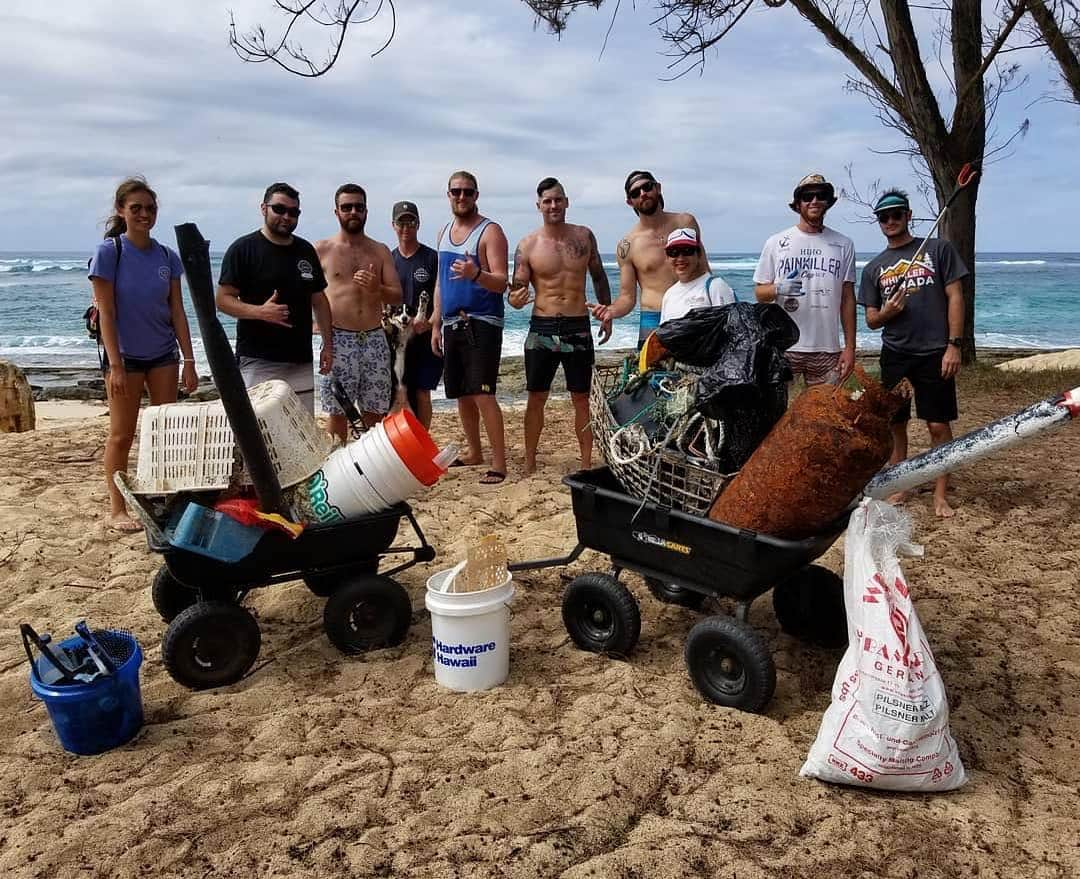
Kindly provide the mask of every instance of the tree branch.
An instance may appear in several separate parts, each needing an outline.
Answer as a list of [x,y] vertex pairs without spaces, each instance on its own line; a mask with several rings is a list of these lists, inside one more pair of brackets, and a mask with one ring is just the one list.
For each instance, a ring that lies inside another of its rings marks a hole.
[[970,89],[974,87],[977,80],[981,80],[1002,49],[1005,42],[1022,17],[1027,8],[1029,0],[1020,0],[1014,7],[1013,13],[1004,25],[988,51],[978,71],[970,78],[966,82],[963,87],[959,90],[957,98],[958,103],[964,99]]
[[1063,76],[1075,102],[1080,104],[1080,59],[1075,48],[1075,41],[1072,45],[1053,13],[1042,0],[1027,0],[1033,20],[1047,47],[1059,65]]

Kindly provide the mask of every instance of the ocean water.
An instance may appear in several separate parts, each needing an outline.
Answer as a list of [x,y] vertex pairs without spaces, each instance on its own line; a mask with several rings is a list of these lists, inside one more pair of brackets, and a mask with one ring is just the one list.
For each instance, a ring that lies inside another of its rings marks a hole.
[[[87,253],[0,252],[0,357],[22,366],[67,367],[97,366],[96,346],[85,334],[81,316],[91,296],[86,273]],[[989,347],[1054,348],[1080,346],[1080,253],[986,253],[977,255],[976,344]],[[711,253],[710,264],[734,289],[741,299],[753,299],[753,275],[757,253]],[[517,311],[508,306],[504,343],[504,355],[520,355],[528,329],[529,308]],[[637,312],[616,322],[609,347],[631,347],[636,343]],[[869,349],[879,348],[879,333],[868,331],[860,308],[858,347]],[[195,320],[185,286],[195,352],[201,373],[207,371]],[[618,271],[613,253],[603,257],[613,292],[618,290]],[[227,334],[233,339],[234,321],[221,315]],[[857,266],[860,271],[872,254],[859,254]],[[220,254],[212,256],[215,280],[220,267]]]

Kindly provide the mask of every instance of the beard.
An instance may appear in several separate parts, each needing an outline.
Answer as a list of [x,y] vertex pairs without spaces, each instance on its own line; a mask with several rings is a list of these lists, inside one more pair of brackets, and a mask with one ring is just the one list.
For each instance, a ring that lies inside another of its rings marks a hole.
[[659,199],[655,199],[651,203],[647,203],[638,208],[638,215],[650,216],[654,215],[660,208],[660,203]]
[[345,218],[339,217],[339,223],[342,230],[349,234],[358,234],[363,232],[365,224],[364,221],[353,216],[349,216]]
[[456,203],[452,204],[452,213],[458,217],[470,217],[478,212],[478,208],[475,202],[468,204],[460,204]]

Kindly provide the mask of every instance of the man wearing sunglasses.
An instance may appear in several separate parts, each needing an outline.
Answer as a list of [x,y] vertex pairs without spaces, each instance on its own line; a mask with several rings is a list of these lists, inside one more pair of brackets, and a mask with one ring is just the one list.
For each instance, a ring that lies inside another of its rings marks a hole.
[[334,359],[332,371],[319,379],[319,395],[323,411],[328,415],[328,430],[344,442],[348,440],[348,422],[343,408],[332,392],[335,378],[360,412],[364,423],[370,428],[390,410],[392,390],[391,353],[382,325],[383,305],[401,303],[401,288],[388,247],[364,234],[368,211],[366,190],[354,183],[345,183],[336,190],[334,202],[334,213],[340,228],[333,237],[316,242],[315,247],[327,278],[326,294],[332,312]]
[[706,257],[695,230],[683,227],[672,232],[666,242],[665,253],[677,280],[665,293],[662,304],[660,324],[683,317],[693,309],[729,305],[737,299],[732,289],[722,278],[711,274]]
[[330,307],[324,293],[327,284],[317,253],[309,242],[293,234],[300,216],[299,193],[293,186],[279,182],[268,186],[261,204],[263,227],[232,242],[223,259],[215,303],[222,312],[236,318],[236,355],[246,387],[274,379],[286,381],[312,413],[314,404],[314,379],[312,367],[312,313],[322,339],[320,374],[329,373],[333,360]]
[[678,228],[692,228],[700,240],[700,229],[694,216],[689,213],[669,212],[665,210],[661,184],[649,170],[635,170],[630,173],[623,184],[627,202],[638,217],[638,222],[617,245],[616,255],[620,271],[620,290],[616,301],[609,306],[599,305],[593,307],[593,316],[602,322],[631,313],[636,303],[640,286],[640,317],[638,343],[639,348],[648,336],[659,324],[664,294],[676,279],[665,253],[665,245],[670,234]]
[[[915,238],[910,231],[911,210],[906,192],[892,188],[883,193],[873,207],[879,226],[887,241],[887,248],[864,266],[860,282],[859,303],[865,306],[867,327],[883,330],[880,360],[882,384],[891,388],[907,377],[913,387],[917,416],[926,422],[932,445],[939,445],[953,438],[951,424],[958,416],[955,377],[960,370],[964,320],[964,305],[961,281],[969,272],[953,246],[945,240]],[[909,400],[892,420],[893,447],[890,465],[906,459],[908,446],[907,428],[911,413]],[[954,513],[947,500],[948,477],[937,478],[934,491],[934,510],[939,517],[951,517]],[[904,500],[903,493],[888,499],[895,503]]]
[[[586,277],[590,275],[598,303],[611,303],[610,287],[593,232],[587,227],[566,223],[566,213],[569,202],[562,184],[551,176],[538,183],[536,206],[543,220],[541,228],[524,237],[515,250],[513,279],[508,299],[512,306],[519,309],[534,302],[524,353],[528,399],[524,418],[526,475],[535,472],[537,447],[544,424],[544,410],[555,374],[562,367],[575,414],[575,427],[583,470],[591,467],[593,441],[590,427],[589,396],[594,358],[593,340],[586,294]],[[611,338],[611,322],[601,323],[600,344]],[[529,300],[530,283],[535,290],[535,299]]]
[[445,355],[444,386],[447,399],[455,399],[469,450],[459,463],[474,466],[484,462],[480,436],[481,419],[492,448],[492,466],[480,480],[481,484],[498,484],[505,480],[507,472],[503,415],[495,394],[500,364],[504,318],[504,298],[508,277],[508,242],[501,227],[477,211],[478,186],[475,176],[467,171],[456,171],[449,178],[447,195],[454,218],[441,232],[438,239],[439,270],[435,293],[431,345],[435,355]]
[[[798,223],[770,237],[764,245],[754,276],[756,298],[761,302],[775,302],[783,307],[799,328],[799,340],[785,354],[795,376],[802,375],[808,385],[824,383],[839,384],[847,378],[854,366],[856,337],[855,270],[855,250],[852,240],[825,225],[826,212],[837,201],[833,186],[820,173],[804,176],[795,187],[789,207],[799,215]],[[843,342],[841,346],[837,329],[842,330]]]

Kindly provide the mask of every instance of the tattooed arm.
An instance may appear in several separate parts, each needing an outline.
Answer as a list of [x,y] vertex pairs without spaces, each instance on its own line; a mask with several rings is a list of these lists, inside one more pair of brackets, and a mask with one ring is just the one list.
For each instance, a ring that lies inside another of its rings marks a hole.
[[603,321],[624,316],[632,311],[637,301],[637,279],[636,270],[630,258],[631,244],[629,238],[624,238],[618,243],[616,253],[617,259],[620,269],[620,291],[616,301],[609,305],[600,304],[593,307],[593,315],[599,320]]
[[[611,305],[611,294],[609,282],[598,249],[597,243],[594,235],[590,229],[588,232],[589,252],[588,270],[592,280],[594,291],[599,305]],[[611,316],[601,320],[601,326],[598,340],[600,344],[605,344],[610,338],[612,333]]]
[[529,235],[517,245],[514,256],[514,265],[508,300],[513,307],[519,309],[524,307],[529,301],[529,286],[531,279],[531,269],[528,259],[528,249]]

